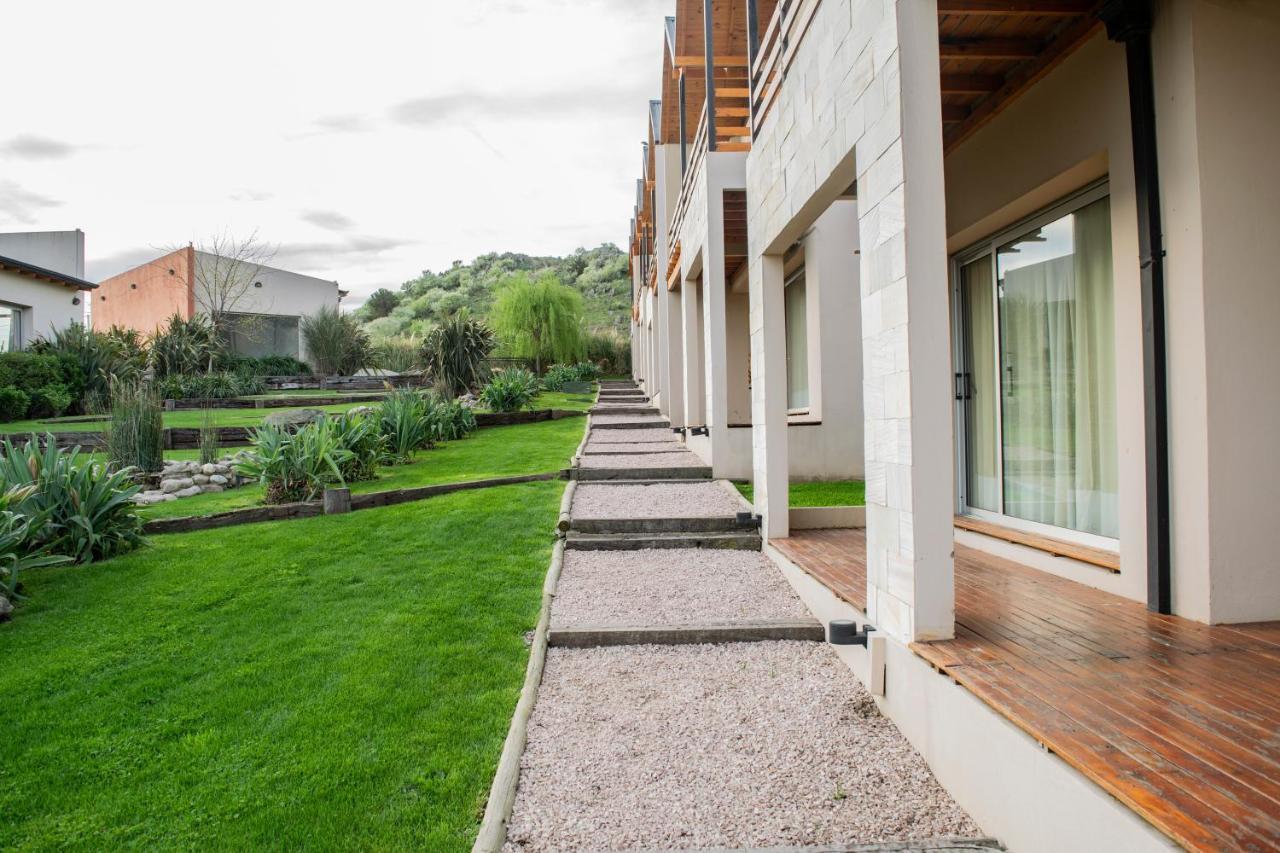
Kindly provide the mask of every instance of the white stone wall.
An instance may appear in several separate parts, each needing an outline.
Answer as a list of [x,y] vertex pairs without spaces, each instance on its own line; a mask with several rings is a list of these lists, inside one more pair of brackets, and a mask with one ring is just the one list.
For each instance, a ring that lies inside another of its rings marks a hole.
[[911,641],[951,636],[954,629],[954,597],[951,556],[953,495],[949,341],[936,5],[919,0],[824,0],[797,52],[747,164],[751,257],[754,457],[757,504],[768,536],[786,536],[787,456],[781,254],[857,178],[860,233],[868,555],[868,614],[873,623],[899,640]]
[[20,347],[25,347],[39,338],[48,338],[53,330],[61,330],[74,323],[84,323],[84,302],[88,291],[81,291],[71,287],[40,280],[9,270],[0,270],[0,303],[17,307],[21,324]]

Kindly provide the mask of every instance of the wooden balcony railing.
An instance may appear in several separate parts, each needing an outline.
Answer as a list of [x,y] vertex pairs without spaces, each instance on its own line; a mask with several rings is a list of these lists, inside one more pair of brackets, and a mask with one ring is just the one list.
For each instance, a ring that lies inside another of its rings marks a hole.
[[669,255],[674,251],[679,239],[681,227],[689,206],[693,187],[704,163],[707,146],[707,116],[706,105],[704,102],[682,180],[681,191],[668,230],[667,236]]
[[796,51],[812,21],[820,0],[780,0],[762,35],[750,69],[750,90],[751,140],[757,137],[770,111],[781,85],[794,58]]

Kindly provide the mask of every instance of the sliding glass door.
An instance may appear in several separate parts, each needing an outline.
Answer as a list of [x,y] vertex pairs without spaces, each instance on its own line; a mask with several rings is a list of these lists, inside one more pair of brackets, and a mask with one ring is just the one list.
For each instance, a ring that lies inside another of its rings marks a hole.
[[1118,539],[1114,327],[1109,202],[1105,187],[1097,187],[961,255],[957,261],[956,304],[960,452],[961,500],[964,510],[1111,539]]

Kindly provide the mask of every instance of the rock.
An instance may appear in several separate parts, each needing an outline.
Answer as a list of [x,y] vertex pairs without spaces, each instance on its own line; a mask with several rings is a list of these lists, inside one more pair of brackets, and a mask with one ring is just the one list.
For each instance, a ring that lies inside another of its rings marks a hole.
[[280,411],[267,416],[264,421],[267,425],[296,428],[306,425],[322,418],[325,414],[321,410],[310,408]]
[[469,392],[457,398],[457,400],[464,408],[471,409],[479,405],[479,399],[473,394]]
[[0,622],[7,621],[11,618],[13,607],[12,605],[6,597],[0,595]]
[[191,485],[191,486],[181,489],[173,494],[178,498],[190,497],[201,493],[204,487],[196,485]]
[[199,485],[204,485],[210,483],[210,477],[203,474],[195,474],[192,478],[194,484]]
[[231,468],[230,464],[220,463],[214,464],[214,474],[224,475],[230,472]]
[[222,486],[226,486],[229,482],[227,477],[221,474],[214,474],[209,477],[209,482],[212,484]]
[[160,490],[165,493],[174,493],[187,486],[193,485],[193,481],[183,478],[162,479],[160,486]]
[[378,410],[373,407],[365,405],[361,405],[349,409],[346,414],[350,416],[368,416],[376,414]]
[[214,463],[207,463],[201,466],[201,474],[206,476],[211,475],[217,472]]
[[210,483],[199,487],[201,493],[207,493],[220,492],[224,491],[224,486],[216,484]]
[[163,497],[163,502],[171,502],[177,500],[176,494],[165,494]]

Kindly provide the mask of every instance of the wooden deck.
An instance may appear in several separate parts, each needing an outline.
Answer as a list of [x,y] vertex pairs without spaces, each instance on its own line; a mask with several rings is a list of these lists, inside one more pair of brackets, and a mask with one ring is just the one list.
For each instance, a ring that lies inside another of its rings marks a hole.
[[[972,692],[1185,848],[1197,850],[1280,850],[1280,622],[1210,627],[1181,618],[1151,614],[1140,604],[962,546],[956,546],[956,639],[912,645],[912,650]],[[862,608],[865,580],[865,538],[862,530],[797,531],[790,540],[773,543],[785,555],[845,599]]]

